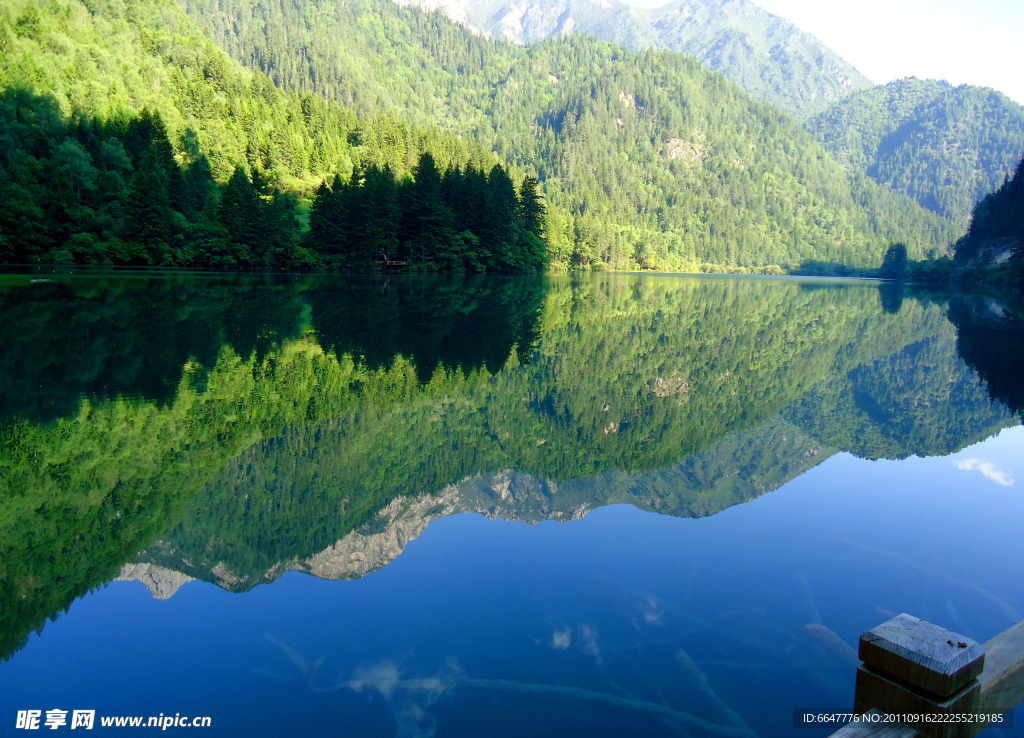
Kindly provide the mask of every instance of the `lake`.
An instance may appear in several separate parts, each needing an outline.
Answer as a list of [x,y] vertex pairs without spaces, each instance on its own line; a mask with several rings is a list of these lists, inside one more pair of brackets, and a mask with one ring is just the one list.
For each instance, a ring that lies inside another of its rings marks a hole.
[[844,712],[852,709],[858,635],[904,611],[983,642],[1021,619],[1024,608],[1024,431],[1021,427],[1024,309],[989,295],[914,292],[888,283],[767,278],[606,275],[537,278],[23,274],[0,277],[0,735],[17,735],[17,711],[96,710],[96,731],[102,716],[208,716],[214,736],[825,736],[830,728],[793,730],[793,709]]

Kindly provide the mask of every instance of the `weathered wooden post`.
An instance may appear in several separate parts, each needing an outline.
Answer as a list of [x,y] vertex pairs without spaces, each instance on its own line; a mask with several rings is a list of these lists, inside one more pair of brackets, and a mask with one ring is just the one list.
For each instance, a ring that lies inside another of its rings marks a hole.
[[[978,710],[981,696],[981,685],[978,679],[984,669],[985,649],[978,643],[966,637],[906,614],[902,614],[862,635],[858,654],[864,663],[858,667],[854,710],[859,716],[873,709],[891,715],[942,716],[975,714]],[[967,738],[976,732],[977,725],[961,722],[946,722],[940,717],[933,721],[906,719],[919,734],[928,738]]]
[[[974,736],[993,724],[1008,726],[1002,718],[1024,700],[1024,620],[979,646],[972,640],[904,614],[868,632],[861,638],[860,657],[866,662],[858,668],[855,699],[855,712],[870,718],[846,725],[830,738],[916,738],[941,736]],[[965,724],[929,723],[911,718],[902,724],[886,719],[887,715],[948,714],[976,714],[979,719]],[[939,694],[954,689],[950,695]]]

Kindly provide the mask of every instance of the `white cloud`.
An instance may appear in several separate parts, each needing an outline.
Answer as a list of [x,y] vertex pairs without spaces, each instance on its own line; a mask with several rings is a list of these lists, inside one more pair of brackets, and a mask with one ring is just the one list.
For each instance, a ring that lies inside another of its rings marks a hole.
[[570,627],[562,631],[555,631],[552,636],[551,643],[552,648],[560,650],[564,650],[569,648],[571,644],[572,636]]
[[434,738],[438,719],[429,710],[445,693],[463,683],[465,676],[457,661],[449,656],[441,668],[434,676],[420,679],[402,679],[398,662],[387,660],[368,666],[361,666],[356,669],[351,680],[339,682],[338,688],[349,688],[357,692],[366,690],[380,692],[396,722],[396,738]]
[[603,661],[600,648],[597,642],[597,632],[585,624],[581,624],[578,629],[583,640],[583,651],[594,658],[595,663],[600,666]]
[[993,462],[988,461],[975,457],[954,461],[958,469],[966,471],[977,471],[987,478],[1006,488],[1014,483],[1014,479],[1010,474],[996,466]]

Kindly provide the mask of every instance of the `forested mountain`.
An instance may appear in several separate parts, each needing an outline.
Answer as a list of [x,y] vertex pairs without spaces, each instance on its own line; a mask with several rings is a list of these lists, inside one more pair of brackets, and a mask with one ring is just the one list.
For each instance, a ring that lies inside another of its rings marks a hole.
[[974,205],[1000,185],[1024,154],[1024,108],[993,89],[964,85],[954,87],[943,81],[908,78],[856,93],[809,120],[805,127],[831,151],[846,170],[865,174],[898,193],[908,195],[927,208],[954,220],[960,226],[966,229]]
[[961,265],[980,260],[983,264],[1012,262],[1019,278],[1024,279],[1024,158],[1018,163],[1012,179],[1007,178],[998,189],[985,197],[975,208],[968,233],[956,243],[954,260]]
[[655,9],[638,8],[615,0],[537,0],[515,3],[504,0],[413,0],[423,8],[441,8],[450,18],[472,29],[521,44],[577,31],[615,42],[636,52],[647,48],[666,49],[697,57],[709,68],[725,75],[759,100],[775,104],[802,120],[853,92],[871,87],[871,82],[813,36],[746,0],[677,0]]
[[419,124],[434,123],[492,150],[511,165],[538,178],[549,207],[547,233],[553,262],[586,268],[642,266],[675,269],[706,263],[748,267],[775,264],[788,267],[809,260],[876,266],[890,241],[905,241],[912,255],[946,247],[959,235],[953,225],[862,176],[850,179],[792,119],[771,106],[754,102],[737,87],[693,59],[666,52],[645,51],[636,56],[615,45],[579,35],[522,47],[477,36],[441,15],[368,0],[340,3],[219,0],[186,0],[185,9],[235,58],[268,74],[282,89],[316,93],[371,117],[387,110]]
[[[226,57],[170,2],[152,1],[125,8],[118,4],[66,2],[5,6],[0,25],[5,56],[0,71],[0,134],[5,154],[0,173],[0,261],[19,263],[38,261],[176,266],[311,268],[327,266],[357,267],[378,257],[370,238],[358,254],[315,233],[300,239],[300,197],[339,175],[359,194],[367,171],[375,183],[391,183],[379,205],[392,214],[382,238],[394,243],[393,258],[409,255],[416,241],[415,265],[428,269],[525,270],[543,269],[547,262],[540,221],[542,207],[529,183],[530,204],[524,211],[511,179],[490,151],[433,128],[410,126],[388,115],[358,119],[351,111],[313,96],[280,92],[263,75],[250,73]],[[399,185],[427,160],[432,169],[475,176],[458,191],[478,204],[471,223],[425,189],[424,178],[413,186]],[[366,219],[358,196],[336,215],[341,229]],[[421,237],[425,220],[433,223],[432,240]]]

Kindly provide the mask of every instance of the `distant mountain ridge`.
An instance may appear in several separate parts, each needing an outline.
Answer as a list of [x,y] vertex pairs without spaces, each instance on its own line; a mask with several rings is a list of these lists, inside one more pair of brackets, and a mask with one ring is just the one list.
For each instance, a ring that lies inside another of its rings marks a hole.
[[907,78],[856,93],[809,120],[805,126],[850,173],[865,174],[896,192],[915,198],[922,206],[951,219],[966,229],[974,206],[1003,183],[1024,154],[1024,108],[996,90],[970,85],[953,86],[944,81]]
[[966,228],[974,205],[999,186],[1024,154],[1024,108],[995,90],[969,85],[955,87],[943,81],[910,78],[875,86],[852,66],[807,32],[745,0],[677,0],[658,8],[636,8],[618,0],[394,0],[399,4],[438,10],[477,33],[522,44],[581,31],[636,51],[647,48],[671,50],[696,57],[707,67],[726,76],[757,99],[777,105],[801,121],[851,174],[865,175]]
[[533,0],[525,3],[506,0],[395,0],[401,5],[415,4],[427,9],[438,9],[473,31],[522,44],[578,31],[620,44],[634,51],[650,48],[669,50],[695,56],[708,67],[725,75],[759,100],[776,104],[802,120],[852,93],[869,88],[873,83],[814,36],[746,0],[678,0],[655,9],[637,8],[615,0]]

